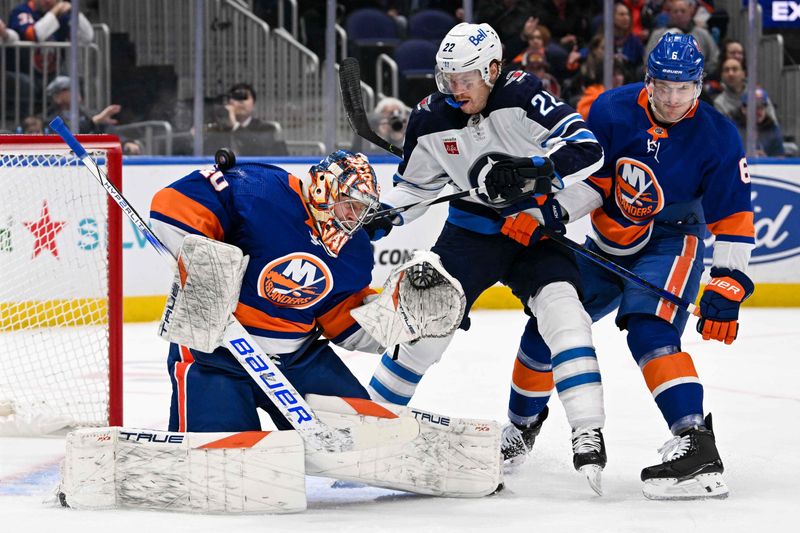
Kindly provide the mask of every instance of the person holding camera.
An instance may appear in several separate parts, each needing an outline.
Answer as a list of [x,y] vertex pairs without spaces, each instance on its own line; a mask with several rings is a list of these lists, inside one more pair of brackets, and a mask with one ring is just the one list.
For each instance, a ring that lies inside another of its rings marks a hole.
[[[399,99],[392,97],[384,97],[377,104],[370,116],[370,124],[373,130],[380,136],[396,146],[403,147],[406,128],[411,110]],[[352,149],[360,152],[369,154],[378,153],[383,154],[384,150],[356,135],[353,140]]]
[[215,110],[215,122],[209,125],[207,132],[207,146],[231,146],[237,155],[288,155],[288,148],[285,141],[281,138],[279,129],[275,123],[262,120],[254,116],[256,100],[256,92],[249,83],[237,83],[230,88],[225,98],[225,104]]

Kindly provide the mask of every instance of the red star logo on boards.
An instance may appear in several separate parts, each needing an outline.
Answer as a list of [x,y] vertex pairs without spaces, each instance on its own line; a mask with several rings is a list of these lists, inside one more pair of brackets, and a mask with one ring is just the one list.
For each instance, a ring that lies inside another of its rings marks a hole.
[[32,233],[35,238],[34,249],[32,258],[37,257],[43,249],[48,250],[54,257],[58,258],[58,251],[55,240],[57,235],[63,228],[66,222],[62,221],[55,222],[51,220],[48,204],[44,199],[40,217],[38,221],[34,222],[23,222],[24,226]]

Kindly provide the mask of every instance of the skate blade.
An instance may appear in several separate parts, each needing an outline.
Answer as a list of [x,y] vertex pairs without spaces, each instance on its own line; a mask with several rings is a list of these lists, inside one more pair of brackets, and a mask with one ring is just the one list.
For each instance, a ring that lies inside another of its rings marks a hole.
[[711,473],[707,474],[701,474],[687,480],[679,481],[675,478],[651,479],[644,482],[643,493],[646,498],[654,500],[684,500],[707,499],[723,499],[728,497],[729,491],[721,473]]
[[585,476],[590,486],[598,496],[603,496],[602,481],[602,466],[592,464],[588,464],[580,467],[579,472]]

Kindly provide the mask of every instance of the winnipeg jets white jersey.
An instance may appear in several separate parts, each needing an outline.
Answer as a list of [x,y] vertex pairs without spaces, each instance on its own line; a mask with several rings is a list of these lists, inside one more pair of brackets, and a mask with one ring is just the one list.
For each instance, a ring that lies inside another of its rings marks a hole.
[[[485,108],[480,114],[468,115],[448,104],[443,94],[437,92],[423,99],[412,112],[406,134],[403,159],[394,178],[395,187],[382,196],[382,202],[394,207],[416,202],[437,196],[448,183],[459,190],[465,190],[483,185],[486,175],[494,162],[511,157],[546,156],[552,159],[557,173],[568,183],[584,180],[603,164],[602,148],[579,115],[573,108],[544,91],[539,78],[522,71],[512,71],[501,75],[490,94]],[[485,234],[499,233],[504,220],[503,216],[532,206],[531,200],[521,201],[503,209],[491,205],[484,195],[450,202],[448,221],[463,228]],[[420,216],[425,210],[420,208],[403,213],[401,222],[406,223]]]

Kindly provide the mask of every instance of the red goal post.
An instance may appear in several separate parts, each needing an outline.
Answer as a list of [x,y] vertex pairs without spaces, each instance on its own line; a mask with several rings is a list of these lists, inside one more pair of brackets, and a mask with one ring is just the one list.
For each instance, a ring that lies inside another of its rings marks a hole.
[[[0,417],[11,415],[22,421],[55,420],[54,424],[42,423],[40,427],[122,425],[122,227],[120,210],[82,166],[58,135],[0,135],[0,318]],[[78,139],[106,171],[110,180],[121,190],[122,156],[119,139],[111,135],[78,135]]]

